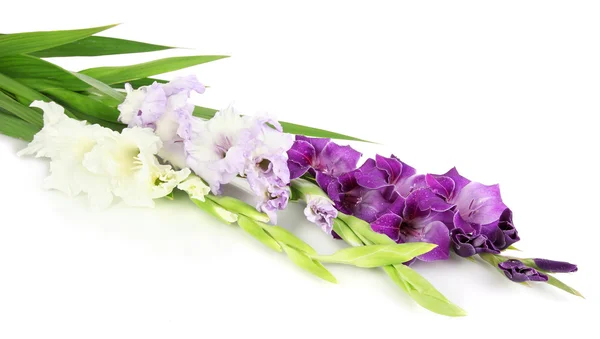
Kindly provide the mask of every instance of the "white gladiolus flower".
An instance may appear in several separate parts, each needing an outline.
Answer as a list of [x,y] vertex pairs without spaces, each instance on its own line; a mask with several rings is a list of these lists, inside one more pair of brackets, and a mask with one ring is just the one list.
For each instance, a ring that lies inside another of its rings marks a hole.
[[122,134],[117,134],[112,138],[108,138],[100,143],[85,156],[84,166],[94,173],[110,177],[113,193],[124,200],[128,205],[144,207],[154,207],[154,199],[161,198],[171,193],[178,184],[189,176],[190,172],[188,168],[175,172],[170,165],[164,165],[159,163],[156,155],[162,144],[159,138],[149,129],[134,127],[123,130]]
[[34,101],[30,106],[41,108],[44,112],[44,128],[34,136],[34,140],[24,150],[20,151],[18,155],[34,154],[38,157],[47,157],[51,159],[50,170],[51,174],[45,179],[44,188],[59,190],[70,196],[76,196],[82,192],[87,194],[92,208],[105,208],[112,202],[113,198],[110,187],[110,178],[90,172],[83,164],[84,156],[95,147],[99,141],[107,137],[111,137],[118,133],[97,125],[88,125],[83,121],[78,121],[67,117],[62,107],[53,102],[47,103],[40,101]]
[[50,169],[52,174],[46,179],[45,187],[62,191],[72,196],[87,192],[92,208],[106,208],[112,201],[114,196],[121,197],[125,203],[135,206],[154,206],[153,200],[170,194],[174,188],[190,174],[189,168],[175,172],[171,166],[160,164],[156,156],[162,144],[159,138],[153,134],[152,130],[136,127],[118,133],[98,125],[88,125],[83,121],[78,121],[67,117],[62,107],[54,103],[46,103],[38,101],[31,104],[44,110],[44,128],[35,136],[33,141],[20,154],[34,154],[38,157],[47,157],[51,159]]
[[188,178],[179,184],[178,184],[177,188],[189,194],[190,198],[205,202],[205,195],[209,194],[210,190],[210,187],[206,185],[202,179],[195,175],[190,175]]

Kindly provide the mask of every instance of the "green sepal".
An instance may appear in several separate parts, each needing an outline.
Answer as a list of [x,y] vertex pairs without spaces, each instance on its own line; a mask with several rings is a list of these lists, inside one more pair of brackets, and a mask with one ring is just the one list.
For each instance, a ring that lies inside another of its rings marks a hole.
[[562,290],[579,297],[584,298],[582,294],[573,288],[569,286],[553,276],[547,273],[548,279],[547,283]]
[[245,215],[246,216],[257,221],[264,222],[269,222],[269,217],[264,213],[258,211],[250,205],[238,199],[231,197],[227,196],[223,196],[207,195],[206,197],[227,209],[236,213]]
[[292,262],[301,268],[309,272],[322,279],[332,283],[337,283],[337,280],[322,264],[308,256],[304,253],[293,247],[285,245],[281,245]]
[[222,221],[229,224],[237,222],[238,218],[236,214],[229,211],[214,202],[210,200],[201,201],[196,199],[190,198],[196,205],[213,216]]
[[249,234],[270,248],[278,252],[282,252],[282,249],[278,242],[270,235],[259,225],[253,220],[243,215],[238,215],[238,220],[237,222],[240,227]]
[[430,283],[426,279],[409,267],[404,265],[395,265],[391,266],[385,266],[384,269],[394,282],[398,286],[402,289],[421,306],[431,311],[442,315],[455,317],[468,315],[465,311],[450,301],[442,294]]
[[312,256],[312,258],[324,263],[336,263],[356,266],[358,267],[371,268],[397,264],[401,264],[410,260],[417,256],[424,254],[434,249],[437,245],[426,243],[415,242],[389,245],[375,245],[345,248],[338,251],[331,255],[318,255]]
[[302,240],[286,229],[279,226],[275,226],[266,224],[261,222],[257,222],[262,228],[281,244],[293,247],[309,255],[317,255],[317,253],[312,247]]
[[337,234],[347,243],[352,246],[363,246],[364,244],[362,240],[342,221],[337,218],[333,220],[333,231]]

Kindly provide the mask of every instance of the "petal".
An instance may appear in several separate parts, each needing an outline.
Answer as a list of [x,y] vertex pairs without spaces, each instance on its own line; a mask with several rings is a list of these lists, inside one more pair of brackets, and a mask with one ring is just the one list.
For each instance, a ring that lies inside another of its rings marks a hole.
[[455,200],[458,211],[465,220],[472,223],[476,223],[482,225],[491,223],[497,220],[507,207],[502,201],[500,194],[499,185],[494,185],[488,186],[475,182],[471,182],[460,191]]
[[427,184],[432,191],[437,194],[448,200],[454,191],[455,186],[455,182],[449,177],[442,176],[438,176],[427,174],[425,178]]
[[330,141],[322,150],[319,154],[316,146],[315,149],[317,152],[317,163],[315,169],[326,172],[333,176],[338,176],[342,174],[353,170],[357,168],[357,164],[362,154],[349,146],[340,146]]
[[438,221],[434,221],[427,226],[424,233],[422,237],[419,241],[430,243],[439,245],[431,251],[422,255],[418,256],[419,259],[425,261],[444,260],[449,258],[449,252],[450,238],[448,229],[442,222]]
[[459,174],[459,173],[456,168],[457,167],[454,167],[441,176],[448,177],[454,181],[454,189],[451,195],[450,199],[451,199],[457,196],[457,195],[465,186],[471,182],[471,181]]
[[388,236],[393,240],[397,242],[400,238],[400,226],[402,222],[402,218],[395,214],[391,213],[387,213],[378,218],[371,223],[371,227],[375,232],[384,234]]
[[288,156],[288,166],[290,169],[290,178],[293,179],[297,178],[305,174],[307,170],[311,167],[315,156],[315,150],[313,146],[308,142],[301,140],[296,140],[292,146],[287,152]]

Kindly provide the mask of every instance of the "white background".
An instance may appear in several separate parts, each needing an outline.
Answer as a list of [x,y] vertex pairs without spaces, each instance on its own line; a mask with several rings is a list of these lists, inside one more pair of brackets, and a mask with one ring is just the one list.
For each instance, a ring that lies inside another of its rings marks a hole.
[[[462,1],[260,2],[192,1],[142,2],[104,1],[11,1],[3,6],[0,32],[64,29],[123,23],[104,35],[191,48],[138,55],[56,60],[72,71],[99,65],[124,65],[172,55],[227,54],[232,58],[187,69],[176,74],[194,73],[211,88],[195,99],[199,104],[220,109],[233,101],[248,112],[267,111],[284,120],[330,129],[380,142],[380,146],[353,144],[367,155],[392,153],[424,172],[442,173],[454,165],[467,177],[488,184],[500,182],[505,202],[513,209],[525,256],[565,260],[579,264],[579,272],[561,278],[587,296],[585,301],[548,286],[525,287],[506,280],[490,267],[459,259],[413,266],[470,315],[461,319],[445,318],[421,309],[393,285],[381,271],[330,265],[341,284],[324,283],[292,265],[284,256],[267,249],[235,227],[222,225],[206,216],[186,200],[159,202],[154,210],[126,208],[120,204],[98,214],[87,209],[84,197],[73,199],[40,188],[49,163],[15,156],[25,144],[0,135],[0,338],[192,338],[257,337],[266,338],[441,337],[445,338],[562,335],[587,332],[597,311],[597,252],[599,221],[598,111],[600,104],[600,9],[596,1]],[[345,246],[331,240],[302,218],[300,205],[281,215],[282,224],[294,230],[323,253]]]

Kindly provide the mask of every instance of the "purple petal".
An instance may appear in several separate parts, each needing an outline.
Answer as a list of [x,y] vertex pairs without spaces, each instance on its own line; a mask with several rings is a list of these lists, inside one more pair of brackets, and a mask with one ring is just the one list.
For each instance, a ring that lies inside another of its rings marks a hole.
[[397,215],[392,213],[388,213],[381,216],[371,223],[371,227],[375,232],[384,234],[388,236],[393,240],[397,242],[400,238],[400,226],[402,222],[402,218]]
[[502,201],[500,194],[499,185],[494,185],[488,186],[475,182],[471,182],[462,189],[456,197],[455,201],[458,213],[460,213],[462,218],[468,222],[475,223],[482,225],[491,223],[497,220],[507,207]]
[[444,223],[438,221],[434,221],[427,226],[424,233],[422,238],[417,241],[420,241],[439,245],[431,251],[417,257],[421,260],[425,261],[444,260],[449,258],[449,252],[450,238],[448,229]]
[[359,160],[361,156],[361,154],[349,146],[340,146],[330,141],[319,153],[317,150],[317,162],[314,166],[316,170],[324,172],[333,176],[338,176],[342,174],[356,169]]
[[448,200],[454,191],[455,186],[455,182],[450,177],[440,176],[436,176],[429,174],[425,175],[425,180],[430,189],[435,193]]
[[450,199],[454,198],[465,186],[471,182],[471,181],[459,174],[459,173],[456,168],[457,167],[454,167],[441,176],[448,177],[454,181],[454,190],[450,197],[448,198]]
[[498,264],[498,268],[502,270],[509,279],[515,282],[536,281],[548,281],[548,276],[539,272],[533,268],[524,265],[520,260],[511,259]]
[[307,137],[300,135],[296,135],[296,140],[300,140],[305,141],[309,143],[314,147],[315,151],[317,154],[321,153],[326,145],[331,142],[331,139],[327,138],[313,138]]
[[310,167],[312,163],[315,156],[315,150],[313,146],[309,143],[305,141],[301,140],[296,140],[293,145],[291,149],[287,151],[288,157],[288,166],[290,170],[290,178],[293,179],[297,178],[305,174]]

